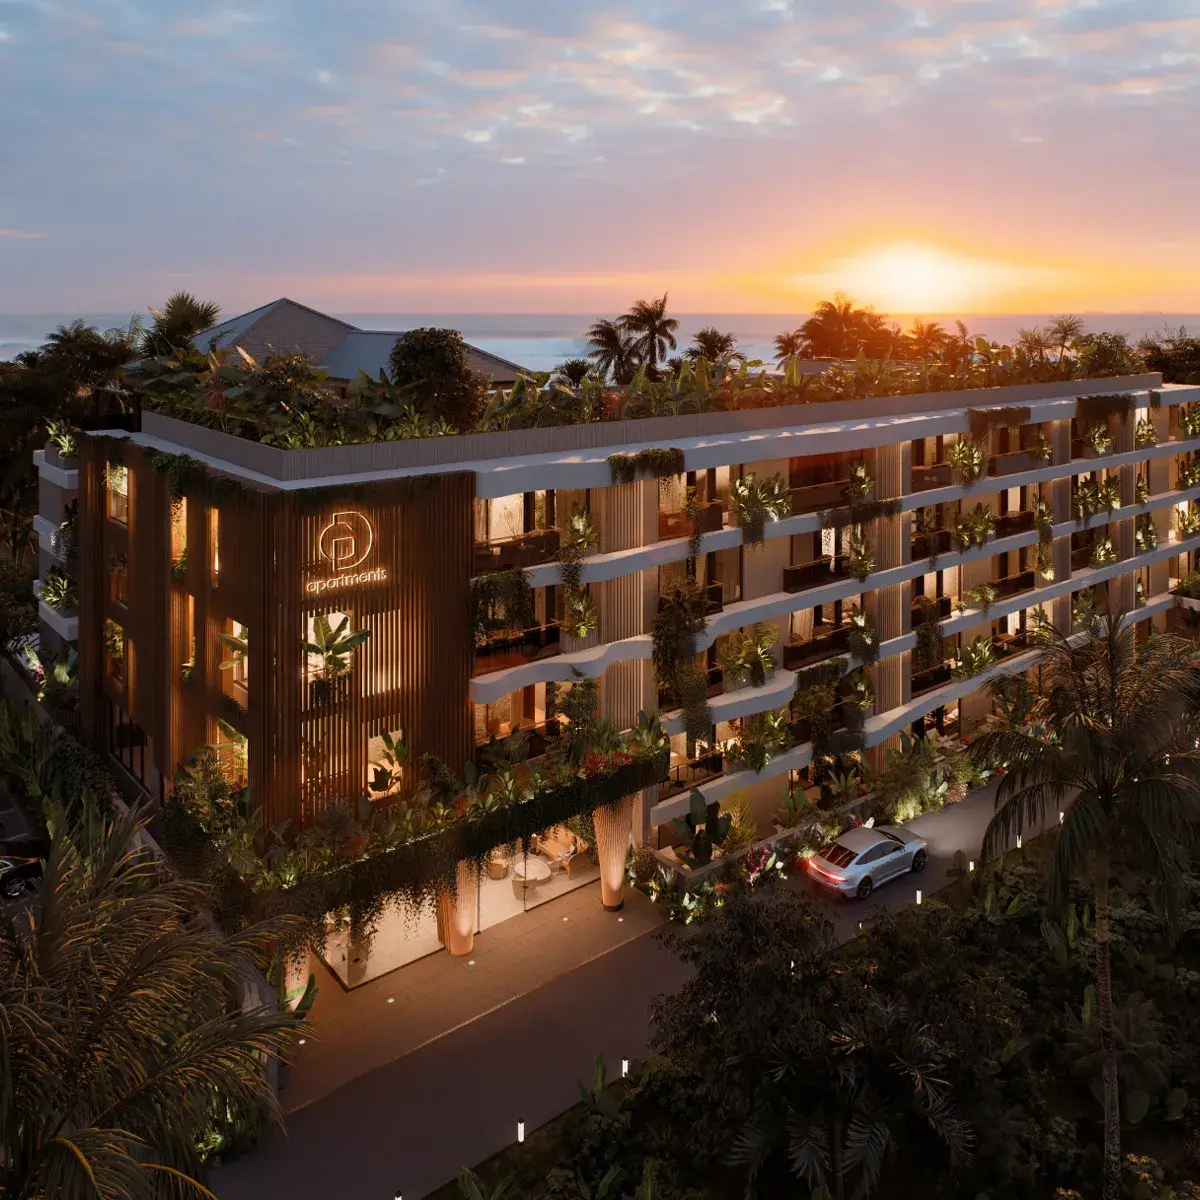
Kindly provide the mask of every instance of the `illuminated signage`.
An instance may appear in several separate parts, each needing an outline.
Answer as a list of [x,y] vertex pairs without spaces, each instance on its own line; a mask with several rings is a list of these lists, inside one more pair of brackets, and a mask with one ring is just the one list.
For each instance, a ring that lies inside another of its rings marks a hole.
[[304,589],[309,593],[314,594],[367,584],[387,582],[387,569],[381,566],[358,570],[373,550],[375,538],[371,522],[361,513],[350,510],[333,513],[329,522],[318,534],[317,546],[320,556],[332,566],[333,574],[308,581]]

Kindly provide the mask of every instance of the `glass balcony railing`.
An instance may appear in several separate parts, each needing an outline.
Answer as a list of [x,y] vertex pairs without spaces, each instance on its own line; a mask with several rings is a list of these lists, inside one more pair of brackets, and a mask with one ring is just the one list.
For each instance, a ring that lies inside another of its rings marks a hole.
[[998,600],[1004,600],[1033,589],[1036,585],[1036,578],[1033,569],[996,580],[995,585]]
[[996,518],[996,529],[995,536],[998,538],[1031,531],[1034,527],[1035,520],[1033,511],[1017,511]]
[[934,605],[938,619],[949,617],[952,610],[952,598],[948,595],[927,598],[923,597],[914,598],[911,605],[912,623],[914,629],[923,614],[926,605],[920,602],[926,600]]
[[846,504],[845,491],[847,481],[843,480],[791,487],[792,515],[801,515],[844,506]]
[[1001,477],[1026,471],[1032,470],[1045,464],[1034,458],[1030,452],[1025,450],[1020,450],[994,455],[989,457],[988,476]]
[[524,568],[553,561],[558,551],[560,540],[560,531],[555,529],[533,531],[513,537],[484,543],[476,543],[474,557],[474,573],[478,574],[511,568]]
[[[660,510],[658,514],[659,539],[664,540],[690,536],[692,531],[690,521],[684,511],[664,511]],[[718,498],[705,503],[700,510],[700,532],[705,533],[718,531],[723,528],[724,514],[722,503]]]
[[693,760],[673,766],[669,769],[668,778],[659,785],[659,803],[685,793],[723,774],[723,757],[720,749],[712,751]]
[[941,663],[929,668],[913,671],[911,679],[911,693],[914,698],[949,682],[952,677],[952,669],[948,663]]
[[[704,586],[704,591],[708,600],[708,613],[711,614],[723,611],[723,583],[715,582]],[[658,611],[662,612],[668,603],[667,597],[660,595],[658,603]]]
[[827,626],[815,626],[813,638],[805,641],[796,641],[785,643],[782,648],[782,661],[785,669],[794,670],[820,662],[825,659],[849,651],[850,625],[844,625],[833,629]]
[[520,665],[527,662],[560,654],[560,627],[556,621],[542,626],[531,628],[516,634],[494,637],[475,649],[473,674],[477,676]]
[[916,492],[949,486],[953,482],[951,466],[947,463],[940,463],[927,466],[914,466],[911,471],[912,483],[912,490]]
[[850,566],[849,555],[839,554],[834,558],[826,554],[808,563],[785,567],[783,574],[784,592],[794,594],[815,586],[848,578],[850,574]]
[[948,529],[938,529],[929,534],[913,537],[910,561],[914,562],[937,555],[950,552],[953,548],[953,532]]

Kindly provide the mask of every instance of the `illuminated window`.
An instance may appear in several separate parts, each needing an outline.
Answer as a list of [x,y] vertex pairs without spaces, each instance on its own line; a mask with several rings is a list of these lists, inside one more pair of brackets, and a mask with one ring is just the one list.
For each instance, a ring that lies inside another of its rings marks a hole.
[[113,620],[106,619],[104,629],[104,645],[106,668],[106,674],[121,686],[125,685],[126,645],[123,628]]
[[210,507],[208,515],[211,553],[211,568],[212,582],[216,584],[220,571],[219,536],[219,510]]
[[129,475],[127,466],[109,463],[106,472],[107,513],[109,518],[123,524],[128,524],[129,506]]
[[175,578],[181,580],[186,577],[187,557],[187,498],[180,497],[173,501],[171,507],[171,549],[172,573]]
[[223,651],[223,659],[219,666],[227,677],[229,686],[225,689],[228,693],[243,699],[248,685],[248,627],[235,620],[226,620],[224,631],[220,635]]

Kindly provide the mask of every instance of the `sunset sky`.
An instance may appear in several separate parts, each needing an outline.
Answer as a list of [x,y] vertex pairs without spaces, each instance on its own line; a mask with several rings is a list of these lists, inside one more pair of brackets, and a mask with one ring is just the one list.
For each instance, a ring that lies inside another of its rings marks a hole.
[[0,313],[140,310],[182,286],[237,312],[282,294],[333,312],[603,312],[667,288],[676,311],[798,311],[838,287],[890,311],[1200,311],[1200,12],[1197,0],[925,0],[665,0],[621,6],[578,0],[235,0],[0,0]]

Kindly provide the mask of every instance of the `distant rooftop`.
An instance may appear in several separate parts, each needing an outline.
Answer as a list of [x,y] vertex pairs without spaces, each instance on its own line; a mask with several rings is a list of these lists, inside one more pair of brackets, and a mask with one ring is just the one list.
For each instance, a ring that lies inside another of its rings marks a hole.
[[[286,298],[280,299],[222,322],[197,335],[195,343],[203,348],[215,339],[218,348],[229,349],[238,346],[257,359],[271,352],[308,354],[333,381],[353,381],[361,370],[376,380],[381,370],[386,370],[392,347],[404,331],[365,330]],[[528,373],[525,368],[468,344],[468,365],[488,378],[493,386],[510,386],[519,375]]]

